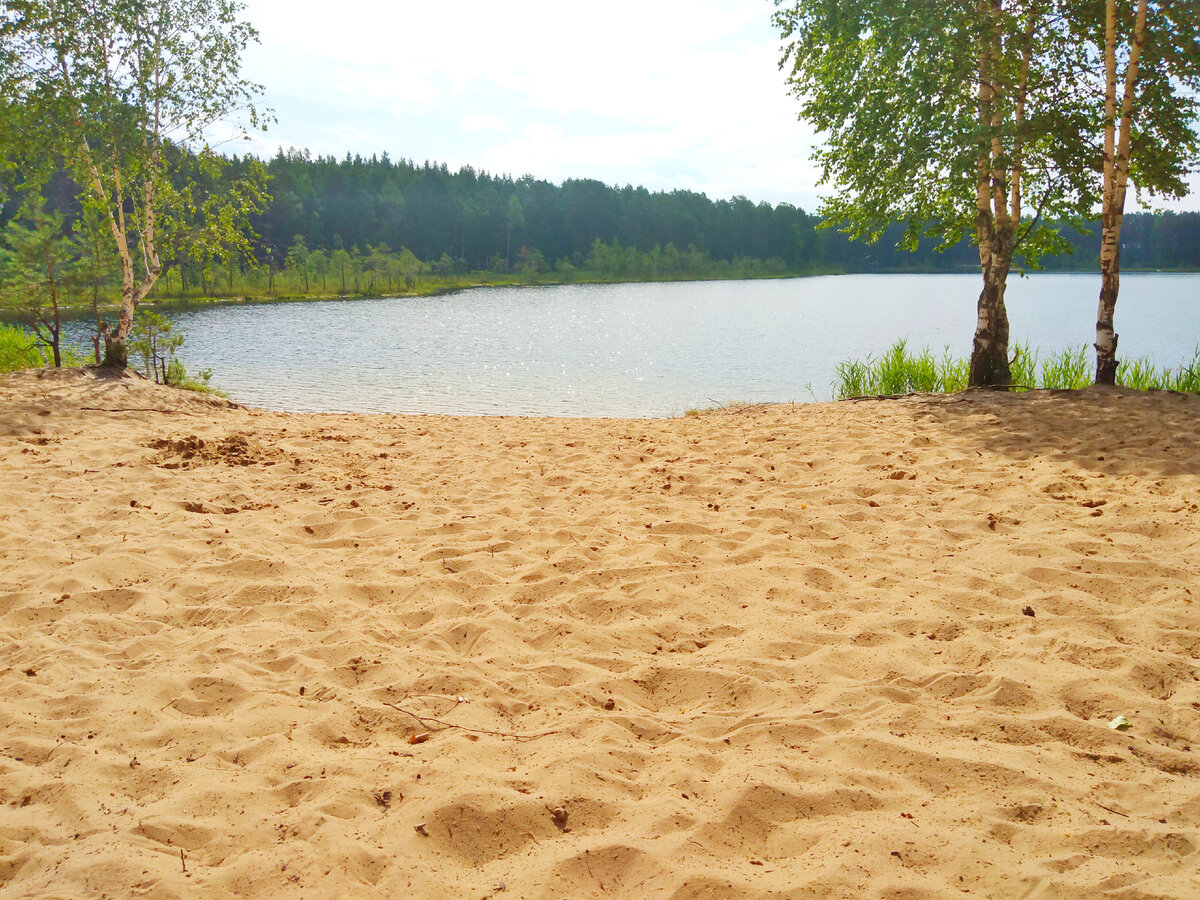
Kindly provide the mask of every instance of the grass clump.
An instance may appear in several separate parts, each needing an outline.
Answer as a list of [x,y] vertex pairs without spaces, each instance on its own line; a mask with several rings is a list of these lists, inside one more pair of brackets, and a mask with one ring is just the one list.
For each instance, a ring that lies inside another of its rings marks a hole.
[[1094,383],[1094,369],[1090,361],[1086,346],[1082,345],[1076,348],[1068,348],[1050,356],[1042,365],[1040,387],[1050,389],[1079,389]]
[[[0,373],[19,371],[23,369],[53,366],[54,362],[50,348],[32,332],[22,327],[0,323]],[[79,366],[84,364],[79,354],[70,349],[64,347],[61,352],[62,366]]]
[[0,372],[11,372],[23,369],[41,367],[51,364],[44,347],[33,334],[20,327],[0,324]]
[[[909,352],[906,340],[898,340],[881,358],[840,362],[835,369],[834,393],[837,399],[911,393],[950,393],[967,388],[969,361],[952,357],[947,347],[941,359],[936,359],[927,347],[915,355]],[[1010,363],[1013,387],[1025,389],[1079,389],[1094,384],[1094,366],[1087,346],[1069,347],[1041,359],[1038,351],[1025,343],[1012,344],[1013,357]],[[1117,374],[1118,385],[1141,390],[1168,390],[1180,392],[1200,392],[1200,346],[1191,361],[1176,367],[1157,368],[1146,358],[1120,362]]]
[[1011,381],[1014,385],[1027,386],[1033,386],[1037,385],[1038,352],[1030,347],[1026,342],[1012,345],[1013,356],[1010,362]]
[[1142,390],[1168,390],[1186,393],[1200,392],[1200,345],[1195,350],[1192,360],[1174,368],[1167,367],[1157,368],[1146,358],[1122,361],[1118,364],[1117,382],[1124,386]]
[[865,396],[871,393],[871,380],[870,373],[872,362],[870,357],[865,361],[844,361],[837,364],[835,371],[838,380],[835,385],[835,392],[838,399],[844,399],[852,397]]
[[927,347],[916,355],[909,353],[906,340],[898,340],[879,360],[869,357],[864,361],[840,362],[836,367],[835,395],[839,399],[861,396],[902,394],[916,392],[946,393],[964,389],[967,383],[968,367],[966,361],[953,358],[947,347],[941,359],[936,358]]

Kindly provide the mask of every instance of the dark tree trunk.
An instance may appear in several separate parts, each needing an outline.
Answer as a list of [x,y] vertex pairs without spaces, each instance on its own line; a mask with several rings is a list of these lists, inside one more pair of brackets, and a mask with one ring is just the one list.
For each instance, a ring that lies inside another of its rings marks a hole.
[[128,342],[107,330],[104,336],[105,342],[105,357],[103,365],[108,368],[125,369],[128,365]]
[[1118,366],[1117,350],[1118,336],[1114,329],[1115,306],[1118,298],[1120,282],[1119,271],[1119,250],[1120,216],[1107,215],[1103,224],[1103,237],[1101,253],[1101,284],[1096,327],[1096,370],[1095,383],[1099,385],[1115,385]]
[[101,343],[104,342],[106,355],[108,345],[110,330],[110,326],[99,316],[98,309],[96,313],[97,321],[97,329],[93,337],[93,341],[95,357],[95,363],[100,366],[104,359],[101,353]]
[[1116,354],[1118,345],[1119,335],[1114,331],[1113,318],[1118,290],[1115,284],[1110,284],[1108,277],[1103,277],[1100,304],[1100,317],[1097,322],[1097,330],[1111,335],[1109,346],[1105,347],[1098,343],[1095,345],[1097,365],[1095,383],[1099,385],[1115,385],[1119,362]]
[[996,278],[993,273],[989,273],[978,301],[978,322],[973,344],[969,373],[969,386],[974,387],[1008,387],[1011,383],[1011,371],[1008,357],[1009,325],[1004,300],[1005,282]]
[[47,323],[51,341],[51,345],[54,364],[56,368],[62,367],[61,345],[61,317],[57,293],[57,287],[52,292],[52,319]]

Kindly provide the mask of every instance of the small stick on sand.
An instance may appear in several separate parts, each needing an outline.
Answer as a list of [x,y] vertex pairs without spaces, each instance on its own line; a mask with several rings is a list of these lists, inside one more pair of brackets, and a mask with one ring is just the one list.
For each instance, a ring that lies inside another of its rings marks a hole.
[[[480,729],[475,729],[448,722],[437,718],[418,715],[395,704],[385,701],[380,701],[386,706],[411,717],[432,730],[438,730],[455,729],[470,733],[523,741],[530,740],[557,734],[557,730],[533,734],[520,734]],[[435,728],[428,723],[433,723],[443,727]]]

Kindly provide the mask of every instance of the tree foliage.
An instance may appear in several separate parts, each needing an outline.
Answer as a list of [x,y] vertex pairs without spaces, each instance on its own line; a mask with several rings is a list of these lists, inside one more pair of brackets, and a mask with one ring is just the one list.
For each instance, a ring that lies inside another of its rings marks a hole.
[[[170,178],[172,162],[194,158],[173,149],[206,143],[214,126],[230,129],[234,115],[246,115],[251,126],[259,123],[252,101],[257,87],[239,76],[241,54],[257,33],[237,17],[242,6],[232,0],[5,0],[0,17],[0,63],[5,107],[20,111],[18,127],[7,132],[4,159],[16,159],[28,177],[61,165],[70,169],[87,205],[101,213],[121,263],[121,311],[115,329],[107,336],[107,362],[122,366],[127,362],[126,344],[136,309],[162,274],[164,241],[172,232],[174,217],[197,212],[196,204],[189,205],[190,184],[176,185]],[[227,232],[237,218],[219,201],[203,211],[211,233]],[[221,158],[203,152],[199,158],[219,169]]]
[[78,288],[86,277],[83,263],[86,252],[76,237],[66,233],[62,214],[49,213],[40,205],[32,205],[24,210],[21,216],[9,222],[3,234],[3,242],[0,246],[0,298],[5,306],[16,310],[21,321],[31,329],[37,340],[47,348],[55,367],[63,365],[61,342],[62,312],[68,296]]
[[[493,255],[505,260],[508,196],[521,195],[524,224],[514,239],[514,265],[521,247],[536,248],[553,267],[565,260],[580,268],[598,240],[647,253],[673,245],[682,254],[693,248],[713,261],[778,260],[783,271],[970,271],[979,269],[978,251],[970,243],[974,223],[967,223],[964,239],[941,252],[934,251],[943,238],[924,239],[912,250],[904,248],[905,225],[886,224],[877,244],[854,241],[835,229],[820,229],[821,218],[791,204],[755,203],[744,197],[717,199],[685,190],[652,192],[644,188],[575,180],[555,184],[527,177],[519,179],[463,168],[456,171],[434,162],[416,163],[384,157],[316,157],[290,150],[265,161],[273,199],[251,220],[260,237],[251,239],[256,257],[265,263],[268,251],[281,261],[299,234],[310,250],[345,251],[379,245],[407,249],[431,264],[445,256],[457,270],[486,270]],[[1131,265],[1156,268],[1196,268],[1200,263],[1196,213],[1165,213],[1158,216],[1132,216],[1124,250]],[[1080,269],[1095,266],[1099,239],[1043,217],[1042,222],[1072,254],[1039,257],[1043,267]],[[328,269],[328,288],[342,290],[337,265]],[[234,170],[258,161],[244,158],[230,161]],[[1087,230],[1098,230],[1099,221],[1091,218]]]
[[[746,199],[714,200],[686,191],[659,192],[601,185],[585,193],[573,190],[575,181],[560,185],[381,159],[314,159],[293,151],[267,161],[273,199],[255,195],[258,212],[247,213],[233,230],[239,244],[219,250],[205,238],[203,217],[173,216],[179,223],[164,240],[163,275],[152,297],[266,297],[283,294],[355,295],[365,292],[370,282],[365,261],[382,246],[392,248],[384,265],[376,268],[375,288],[386,293],[481,281],[556,281],[755,277],[818,272],[978,272],[978,251],[967,238],[940,253],[930,238],[911,251],[901,247],[905,226],[888,225],[877,244],[854,243],[836,229],[818,229],[820,220],[789,204],[756,204]],[[1200,270],[1200,213],[1128,214],[1121,239],[1123,264],[1131,268]],[[465,258],[462,254],[460,210],[484,207],[486,198],[514,189],[527,192],[523,210],[526,224],[517,237],[511,269],[505,274],[505,220],[479,218],[468,233]],[[173,163],[170,176],[177,191],[193,183],[192,196],[226,193],[230,186],[259,183],[246,177],[252,168],[265,167],[255,158],[226,159],[218,180],[208,182],[198,161]],[[1041,259],[1046,268],[1075,271],[1094,268],[1099,254],[1099,221],[1093,221],[1086,235],[1063,229],[1073,252]],[[59,177],[46,186],[46,208],[63,212],[72,231],[82,228],[74,184]],[[434,211],[402,202],[415,183],[447,197]],[[591,209],[609,209],[606,223],[568,235],[560,226],[564,220],[588,222]],[[105,262],[99,280],[89,277],[87,295],[112,296],[111,262]],[[298,235],[308,250],[308,266],[286,264]],[[498,257],[498,269],[487,271],[491,257]],[[393,206],[373,200],[382,193]],[[83,233],[104,235],[89,226]]]
[[972,385],[1005,385],[1009,379],[1004,289],[1014,256],[1036,266],[1043,255],[1067,249],[1060,223],[1082,220],[1095,197],[1095,174],[1086,164],[1084,143],[1077,138],[1086,123],[1087,105],[1067,75],[1075,70],[1080,52],[1050,0],[894,0],[777,0],[776,22],[785,40],[792,90],[801,102],[801,115],[821,132],[825,142],[815,155],[831,193],[820,210],[826,219],[857,239],[877,240],[892,221],[903,222],[905,246],[914,246],[923,235],[950,246],[969,234],[977,245],[983,279],[970,376]]
[[911,247],[923,236],[932,236],[949,245],[976,231],[981,160],[987,166],[988,189],[1010,194],[1019,179],[1020,205],[1036,214],[1016,236],[1019,255],[1035,266],[1042,255],[1062,249],[1060,223],[1087,215],[1094,187],[1082,146],[1071,133],[1086,131],[1087,111],[1072,86],[1061,83],[1078,51],[1047,3],[988,0],[900,0],[884,4],[866,0],[777,0],[776,20],[786,43],[784,65],[790,67],[790,87],[801,103],[801,115],[820,131],[825,141],[814,156],[831,191],[819,212],[856,239],[877,240],[893,221],[905,224],[904,243]]

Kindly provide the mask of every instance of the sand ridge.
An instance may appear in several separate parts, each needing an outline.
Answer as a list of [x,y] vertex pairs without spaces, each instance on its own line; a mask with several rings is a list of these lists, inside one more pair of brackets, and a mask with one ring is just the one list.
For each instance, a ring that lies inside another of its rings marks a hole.
[[[382,896],[513,897],[1192,897],[1200,895],[1200,622],[1200,399],[1107,390],[772,406],[653,421],[273,414],[240,408],[126,378],[46,371],[0,377],[0,897]],[[1116,714],[1130,718],[1128,733],[1107,727]]]

